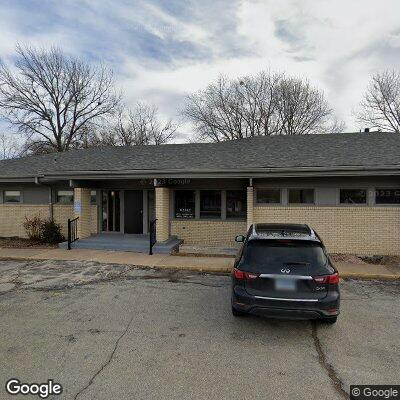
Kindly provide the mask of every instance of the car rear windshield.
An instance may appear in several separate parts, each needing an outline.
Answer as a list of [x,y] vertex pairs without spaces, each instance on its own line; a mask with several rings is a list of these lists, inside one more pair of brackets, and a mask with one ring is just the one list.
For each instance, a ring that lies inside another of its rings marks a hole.
[[320,272],[327,269],[331,269],[328,265],[328,261],[323,249],[319,243],[313,242],[290,240],[254,240],[248,242],[245,246],[240,263],[244,270],[263,273],[273,272],[278,272],[283,266],[288,265],[295,268],[303,268],[306,266],[310,269],[310,273]]

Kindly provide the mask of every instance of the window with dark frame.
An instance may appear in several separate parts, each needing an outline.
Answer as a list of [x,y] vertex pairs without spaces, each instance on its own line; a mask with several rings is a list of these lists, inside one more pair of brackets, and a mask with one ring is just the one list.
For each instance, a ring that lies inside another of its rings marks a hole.
[[367,191],[364,189],[340,189],[340,204],[366,204],[367,202]]
[[175,206],[174,210],[175,210],[174,214],[175,218],[184,219],[195,219],[195,190],[175,190]]
[[288,200],[289,204],[314,204],[314,189],[288,189]]
[[21,201],[21,192],[19,191],[11,190],[8,190],[4,191],[4,203],[20,203]]
[[247,215],[247,192],[244,190],[226,190],[226,219],[245,219]]
[[256,196],[257,200],[257,203],[264,204],[280,204],[281,202],[281,190],[279,189],[258,189],[257,192]]
[[95,205],[96,203],[97,205],[97,191],[95,190],[91,190],[90,195],[90,203]]
[[400,188],[377,188],[375,192],[375,203],[378,204],[400,204]]
[[200,218],[217,219],[221,219],[221,191],[215,190],[201,190],[200,193]]
[[73,190],[57,190],[56,195],[56,202],[62,204],[73,204],[74,200],[74,194]]

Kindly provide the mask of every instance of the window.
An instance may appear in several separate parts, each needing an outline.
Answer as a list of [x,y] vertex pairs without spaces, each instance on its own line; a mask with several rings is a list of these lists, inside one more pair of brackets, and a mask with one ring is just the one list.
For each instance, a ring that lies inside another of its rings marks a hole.
[[208,191],[200,191],[200,218],[221,219],[221,191],[210,190]]
[[289,200],[289,204],[314,204],[314,189],[289,189],[288,192]]
[[400,188],[394,189],[385,189],[377,188],[375,194],[375,200],[376,204],[400,204]]
[[243,190],[227,190],[226,193],[226,219],[235,218],[246,218],[247,214],[247,192]]
[[262,272],[280,271],[283,265],[291,264],[293,269],[297,270],[299,275],[306,274],[310,274],[309,269],[320,274],[333,273],[333,271],[327,262],[326,256],[323,249],[319,243],[295,240],[283,240],[275,239],[273,240],[254,240],[250,241],[245,245],[240,263],[246,264],[246,269],[250,272]]
[[257,203],[276,204],[282,203],[281,202],[281,190],[279,189],[260,189],[262,190],[257,190]]
[[340,203],[343,204],[366,204],[367,200],[366,190],[364,189],[340,189]]
[[91,190],[90,195],[90,203],[93,204],[97,204],[97,194],[96,190]]
[[19,191],[11,191],[6,190],[4,193],[4,202],[7,203],[20,203],[21,201],[21,192]]
[[58,190],[56,193],[56,201],[57,203],[66,204],[73,204],[74,200],[74,195],[73,190]]
[[195,217],[195,191],[191,190],[175,190],[175,218],[194,219]]

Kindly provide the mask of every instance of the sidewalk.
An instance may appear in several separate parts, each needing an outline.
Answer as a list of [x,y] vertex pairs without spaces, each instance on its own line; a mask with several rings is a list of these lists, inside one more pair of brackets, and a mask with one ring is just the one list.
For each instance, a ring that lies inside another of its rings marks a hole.
[[[126,264],[144,267],[173,269],[192,270],[200,272],[223,273],[229,273],[233,264],[233,258],[215,257],[187,256],[172,256],[160,254],[156,254],[151,256],[143,253],[80,249],[74,249],[70,251],[63,249],[28,249],[0,248],[0,260],[38,260],[95,261],[100,263],[115,264]],[[396,280],[400,280],[400,267],[398,270],[381,265],[363,264],[354,264],[342,262],[334,263],[342,278],[373,279]]]

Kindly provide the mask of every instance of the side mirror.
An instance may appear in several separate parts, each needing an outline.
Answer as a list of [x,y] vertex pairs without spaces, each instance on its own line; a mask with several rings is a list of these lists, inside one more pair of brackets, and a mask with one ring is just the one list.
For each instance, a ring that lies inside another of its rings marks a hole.
[[243,242],[245,241],[245,237],[242,235],[238,235],[235,237],[235,241],[238,242]]

